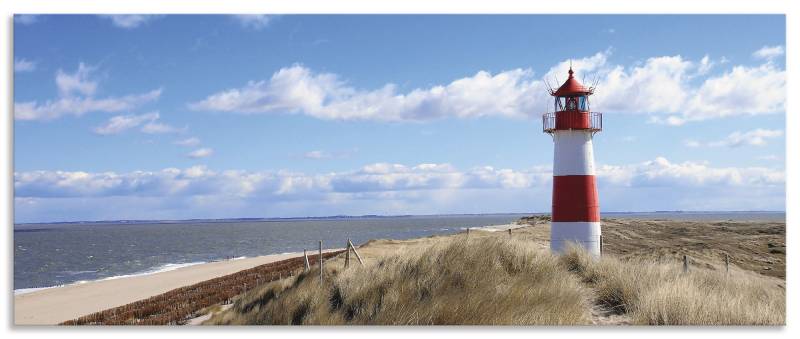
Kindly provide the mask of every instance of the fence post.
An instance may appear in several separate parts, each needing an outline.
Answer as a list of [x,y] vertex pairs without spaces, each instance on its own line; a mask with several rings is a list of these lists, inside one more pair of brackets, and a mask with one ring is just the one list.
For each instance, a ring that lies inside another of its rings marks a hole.
[[726,252],[725,254],[725,265],[726,273],[729,273],[729,256]]
[[[361,257],[357,251],[353,243],[348,239],[348,243],[353,252],[361,265],[364,266],[363,261]],[[349,254],[349,251],[348,252]]]
[[513,237],[512,236],[512,229],[510,228],[509,227],[508,232],[509,238]]
[[350,240],[349,238],[347,239],[346,250],[345,262],[344,267],[347,268],[348,268],[350,263]]
[[599,238],[600,244],[600,253],[602,256],[603,250],[603,235],[601,234]]
[[304,249],[304,271],[307,272],[310,270],[310,264],[306,249]]
[[467,238],[469,238],[470,233],[470,229],[468,226],[466,234]]
[[684,273],[687,273],[689,269],[688,257],[689,256],[685,255],[683,257],[683,269]]
[[319,274],[320,282],[324,281],[323,280],[323,267],[322,248],[322,240],[320,240],[319,243],[319,257],[318,259],[319,263],[319,267],[320,271]]

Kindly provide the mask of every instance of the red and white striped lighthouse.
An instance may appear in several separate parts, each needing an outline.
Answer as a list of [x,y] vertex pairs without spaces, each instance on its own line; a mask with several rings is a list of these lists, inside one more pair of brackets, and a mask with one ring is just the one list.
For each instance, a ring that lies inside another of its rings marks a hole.
[[543,130],[552,136],[554,143],[553,191],[552,199],[551,250],[556,253],[561,252],[572,242],[585,248],[590,253],[596,256],[600,255],[600,241],[601,231],[598,196],[596,185],[592,141],[594,134],[602,130],[602,114],[589,111],[589,96],[593,93],[594,87],[585,87],[573,77],[573,71],[570,66],[568,79],[556,90],[550,89],[550,93],[555,99],[554,112],[543,114]]

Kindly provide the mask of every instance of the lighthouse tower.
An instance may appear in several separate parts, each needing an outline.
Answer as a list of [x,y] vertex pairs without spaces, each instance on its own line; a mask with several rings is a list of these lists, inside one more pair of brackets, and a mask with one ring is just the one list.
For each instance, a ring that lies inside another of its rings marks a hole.
[[556,90],[550,89],[550,94],[555,98],[554,112],[543,114],[543,131],[551,135],[554,143],[553,192],[552,198],[551,251],[558,253],[564,251],[571,242],[583,247],[591,254],[599,257],[601,230],[598,195],[596,186],[592,139],[594,134],[602,130],[602,113],[591,112],[589,106],[589,96],[593,93],[594,87],[585,87],[573,77],[573,70],[570,66],[567,80]]

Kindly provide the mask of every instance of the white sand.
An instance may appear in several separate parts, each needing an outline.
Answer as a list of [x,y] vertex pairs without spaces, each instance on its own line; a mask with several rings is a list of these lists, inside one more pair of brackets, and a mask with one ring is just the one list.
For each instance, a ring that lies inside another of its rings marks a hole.
[[488,226],[474,227],[470,228],[470,230],[484,231],[489,232],[506,231],[509,229],[515,229],[530,226],[525,224],[524,224],[510,223],[512,224],[492,225]]
[[39,290],[14,296],[14,324],[19,325],[51,325],[106,309],[123,305],[172,290],[268,263],[299,256],[303,253],[290,253],[200,264],[152,274],[83,283]]

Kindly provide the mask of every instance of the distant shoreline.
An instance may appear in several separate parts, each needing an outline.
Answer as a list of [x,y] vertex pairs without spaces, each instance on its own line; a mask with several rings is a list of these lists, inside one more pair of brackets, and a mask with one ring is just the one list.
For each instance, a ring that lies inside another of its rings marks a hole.
[[[369,214],[365,215],[343,215],[321,216],[291,217],[256,217],[234,218],[209,218],[187,219],[135,219],[71,221],[28,222],[14,223],[14,226],[39,225],[80,224],[162,224],[185,223],[261,222],[284,221],[327,220],[368,219],[395,218],[432,217],[475,216],[510,215],[548,215],[550,212],[512,212],[510,213],[485,213],[441,214],[420,214],[386,215]],[[677,210],[673,211],[666,210],[662,211],[631,211],[621,212],[615,211],[601,212],[602,215],[653,214],[684,214],[688,215],[717,214],[750,214],[786,213],[786,211],[756,210],[752,211],[697,211]]]

